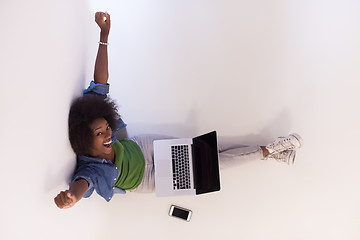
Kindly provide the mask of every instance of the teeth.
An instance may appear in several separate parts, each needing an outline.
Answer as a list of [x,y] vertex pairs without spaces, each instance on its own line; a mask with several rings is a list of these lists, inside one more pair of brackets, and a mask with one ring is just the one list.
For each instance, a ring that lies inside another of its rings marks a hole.
[[112,143],[111,139],[109,142],[103,144],[106,145],[111,144]]

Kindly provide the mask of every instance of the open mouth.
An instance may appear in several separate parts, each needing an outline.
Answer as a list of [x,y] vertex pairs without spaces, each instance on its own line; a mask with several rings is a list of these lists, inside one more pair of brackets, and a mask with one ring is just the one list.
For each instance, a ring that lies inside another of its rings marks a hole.
[[110,148],[111,146],[112,141],[111,140],[103,144],[106,148]]

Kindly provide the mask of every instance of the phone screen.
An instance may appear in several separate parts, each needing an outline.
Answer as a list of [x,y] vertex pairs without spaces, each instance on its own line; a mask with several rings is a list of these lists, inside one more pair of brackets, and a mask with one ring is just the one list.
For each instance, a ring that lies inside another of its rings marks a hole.
[[183,218],[181,219],[187,220],[188,218],[189,212],[185,210],[180,209],[175,207],[173,210],[172,215],[176,217]]
[[182,219],[186,221],[190,221],[191,215],[192,215],[192,211],[190,210],[175,206],[176,205],[172,205],[170,209],[169,215],[175,217]]

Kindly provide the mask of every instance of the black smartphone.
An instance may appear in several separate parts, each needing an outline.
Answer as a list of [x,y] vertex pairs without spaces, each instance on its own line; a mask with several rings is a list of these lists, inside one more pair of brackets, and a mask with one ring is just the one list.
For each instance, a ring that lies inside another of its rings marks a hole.
[[192,215],[192,211],[187,209],[183,208],[173,205],[172,204],[169,211],[169,215],[175,217],[176,217],[189,222]]

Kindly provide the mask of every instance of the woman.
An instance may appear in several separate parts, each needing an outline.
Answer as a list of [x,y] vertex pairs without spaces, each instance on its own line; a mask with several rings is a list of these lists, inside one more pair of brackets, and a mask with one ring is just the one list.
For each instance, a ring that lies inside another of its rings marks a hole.
[[[108,13],[96,12],[95,20],[101,30],[99,46],[94,69],[94,80],[84,92],[83,96],[74,101],[69,111],[69,137],[72,148],[77,155],[77,167],[68,190],[60,192],[54,199],[57,206],[62,209],[69,208],[84,197],[88,197],[95,191],[109,202],[115,193],[123,193],[127,191],[150,192],[154,190],[153,145],[154,140],[170,138],[166,136],[151,135],[136,136],[130,139],[119,140],[115,135],[126,126],[118,115],[115,103],[107,97],[109,91],[108,76],[108,67],[107,44],[110,28],[110,17]],[[297,134],[292,134],[285,138],[281,137],[276,139],[273,143],[263,146],[219,145],[220,165],[231,164],[249,159],[272,159],[289,164],[294,162],[296,149],[302,147],[302,138]]]

